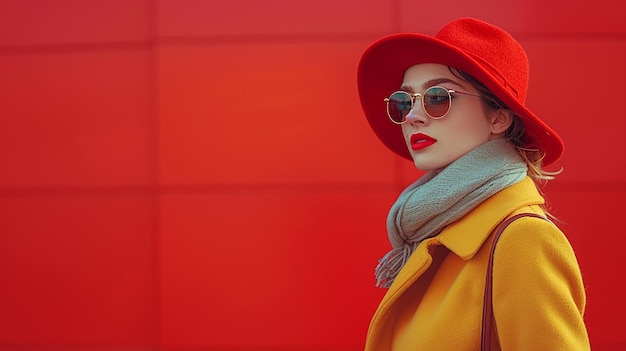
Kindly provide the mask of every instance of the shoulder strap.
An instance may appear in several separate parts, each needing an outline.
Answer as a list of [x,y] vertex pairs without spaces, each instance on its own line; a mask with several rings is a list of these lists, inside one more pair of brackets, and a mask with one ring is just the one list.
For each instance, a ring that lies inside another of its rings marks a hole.
[[484,297],[482,323],[481,347],[481,351],[486,351],[491,350],[491,338],[493,317],[492,300],[492,282],[493,278],[492,274],[495,248],[498,240],[507,226],[514,221],[522,217],[532,217],[549,220],[543,216],[533,213],[521,213],[510,217],[501,223],[495,232],[493,242],[491,248],[487,269],[486,278]]

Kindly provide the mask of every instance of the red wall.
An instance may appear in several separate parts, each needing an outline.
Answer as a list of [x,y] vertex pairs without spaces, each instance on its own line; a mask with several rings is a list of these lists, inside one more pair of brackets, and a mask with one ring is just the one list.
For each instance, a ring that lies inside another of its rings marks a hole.
[[387,210],[400,190],[418,175],[410,163],[393,156],[373,135],[362,116],[356,90],[356,66],[363,49],[376,38],[398,31],[417,31],[432,34],[454,17],[471,16],[488,20],[512,32],[527,48],[531,63],[530,107],[561,133],[566,145],[563,175],[545,189],[578,255],[588,290],[587,324],[594,350],[626,350],[623,317],[626,307],[621,291],[626,243],[619,222],[626,185],[622,86],[626,76],[626,17],[619,0],[609,0],[596,7],[581,0],[560,3],[540,0],[480,1],[451,0],[438,4],[401,0],[245,1],[159,0],[0,0],[0,350],[171,350],[176,349],[361,350],[369,321],[384,291],[374,288],[373,267],[388,248],[384,224]]

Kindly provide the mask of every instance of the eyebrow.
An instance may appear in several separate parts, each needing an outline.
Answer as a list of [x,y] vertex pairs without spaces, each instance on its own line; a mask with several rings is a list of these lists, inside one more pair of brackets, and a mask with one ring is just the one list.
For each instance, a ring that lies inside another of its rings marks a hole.
[[[422,89],[424,90],[430,87],[442,84],[444,83],[453,84],[461,88],[465,88],[464,86],[457,82],[451,79],[447,78],[437,78],[424,82],[422,85]],[[413,88],[409,86],[404,85],[400,88],[403,90],[414,92]]]

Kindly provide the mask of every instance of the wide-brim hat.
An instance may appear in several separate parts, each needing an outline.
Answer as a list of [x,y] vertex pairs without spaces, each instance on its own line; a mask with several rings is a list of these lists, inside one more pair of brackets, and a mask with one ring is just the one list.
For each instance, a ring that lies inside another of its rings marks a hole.
[[538,149],[545,154],[543,165],[550,165],[561,157],[564,146],[560,136],[531,111],[525,105],[529,76],[529,64],[525,50],[509,33],[491,24],[472,18],[462,18],[453,21],[442,28],[435,36],[413,33],[402,33],[390,35],[379,39],[367,48],[360,60],[357,74],[358,90],[361,103],[369,124],[381,141],[394,152],[403,157],[412,160],[399,125],[392,123],[387,116],[384,99],[400,88],[405,70],[416,64],[425,63],[434,63],[446,65],[468,73],[487,87],[523,121],[526,132],[524,142],[525,147]]

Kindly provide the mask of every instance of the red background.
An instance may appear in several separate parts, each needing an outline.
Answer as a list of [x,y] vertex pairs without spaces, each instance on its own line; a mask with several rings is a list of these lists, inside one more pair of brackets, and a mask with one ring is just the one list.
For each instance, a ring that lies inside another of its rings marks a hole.
[[375,39],[398,31],[415,31],[432,34],[454,17],[471,16],[492,22],[511,32],[526,47],[532,64],[528,105],[561,134],[567,146],[563,174],[545,190],[578,255],[588,291],[587,325],[594,350],[626,350],[623,317],[626,313],[623,291],[625,238],[619,229],[625,190],[623,86],[626,75],[626,16],[619,0],[604,1],[600,7],[584,1],[502,0],[426,2],[402,0],[243,1],[161,0],[0,0],[0,350],[362,350],[368,323],[384,291],[374,287],[373,267],[388,248],[384,225],[386,212],[400,190],[419,174],[410,163],[395,156],[376,139],[362,116],[356,89],[356,68],[361,52]]

